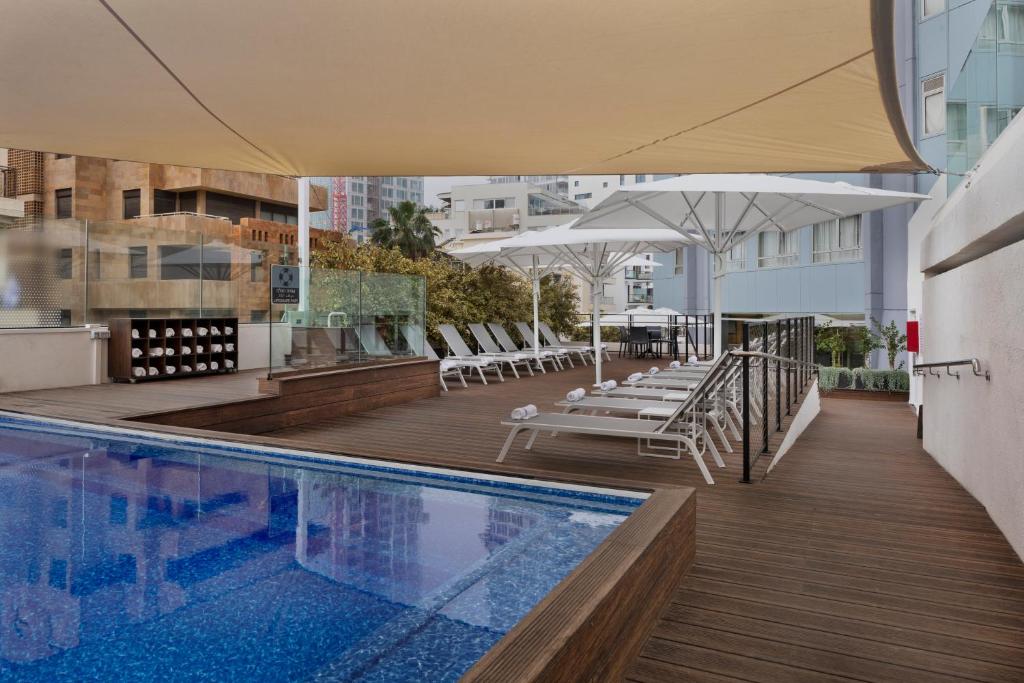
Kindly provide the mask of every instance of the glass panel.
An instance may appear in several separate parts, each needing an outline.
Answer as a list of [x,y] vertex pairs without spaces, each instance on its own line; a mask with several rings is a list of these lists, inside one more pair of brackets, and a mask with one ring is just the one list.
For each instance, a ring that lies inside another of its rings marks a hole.
[[423,355],[426,341],[425,279],[420,276],[302,268],[299,273],[308,280],[308,307],[304,312],[300,304],[274,305],[271,313],[270,348],[270,367],[275,371],[319,368],[400,357]]
[[995,141],[1024,106],[1024,3],[1020,0],[995,0],[991,5],[979,35],[959,74],[950,81],[946,104],[948,189],[951,193],[961,182],[964,174],[975,166],[982,155]]
[[47,220],[31,227],[0,229],[0,328],[64,327],[83,324],[85,320],[86,227],[83,221],[67,220]]

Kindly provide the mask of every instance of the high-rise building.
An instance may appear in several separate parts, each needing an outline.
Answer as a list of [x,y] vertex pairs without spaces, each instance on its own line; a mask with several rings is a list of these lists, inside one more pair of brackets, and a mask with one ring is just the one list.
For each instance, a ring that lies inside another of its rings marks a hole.
[[315,177],[310,182],[324,188],[327,194],[327,206],[321,211],[311,212],[311,227],[346,232],[358,241],[363,241],[370,224],[377,218],[387,217],[389,208],[403,201],[412,201],[418,205],[423,206],[423,177],[377,177],[355,176],[351,177]]
[[569,192],[569,176],[563,175],[529,175],[525,176],[488,176],[489,183],[499,184],[518,183],[527,183],[541,188],[550,193],[566,197]]

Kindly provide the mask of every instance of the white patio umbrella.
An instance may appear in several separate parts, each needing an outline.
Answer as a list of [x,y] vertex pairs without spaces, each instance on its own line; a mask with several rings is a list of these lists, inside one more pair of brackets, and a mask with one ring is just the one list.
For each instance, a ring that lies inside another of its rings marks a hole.
[[620,188],[575,222],[572,229],[582,232],[615,228],[626,230],[646,230],[654,227],[671,228],[689,243],[704,248],[714,256],[713,304],[715,323],[715,356],[722,352],[721,279],[724,275],[724,255],[734,247],[766,230],[776,230],[785,233],[816,223],[929,199],[924,195],[856,186],[843,182],[827,182],[761,174],[694,174]]
[[[678,232],[661,228],[642,230],[572,230],[575,221],[544,230],[524,232],[507,239],[450,253],[471,263],[498,262],[521,270],[528,263],[533,276],[535,296],[534,347],[538,349],[537,330],[539,280],[543,273],[558,268],[570,270],[591,287],[594,316],[593,343],[595,350],[595,385],[602,382],[602,368],[600,328],[600,302],[603,282],[628,264],[639,254],[650,252],[669,252],[686,243],[686,238]],[[498,253],[487,259],[479,254],[488,250]]]

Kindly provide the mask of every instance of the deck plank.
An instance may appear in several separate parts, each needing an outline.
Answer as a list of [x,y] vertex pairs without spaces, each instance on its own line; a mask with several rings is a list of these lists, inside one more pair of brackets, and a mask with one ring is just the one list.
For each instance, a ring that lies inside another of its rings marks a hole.
[[[625,485],[677,484],[697,487],[697,558],[626,677],[633,681],[813,681],[1024,680],[1024,566],[980,505],[920,448],[911,411],[899,403],[823,399],[821,413],[770,477],[751,485],[739,484],[740,454],[723,454],[729,468],[721,471],[709,463],[717,485],[705,486],[693,462],[637,458],[634,446],[616,439],[573,436],[539,437],[532,452],[517,443],[503,467],[493,462],[508,431],[498,423],[513,407],[532,402],[547,410],[571,388],[590,385],[592,369],[579,369],[453,390],[441,397],[293,426],[267,434],[305,448],[341,449],[358,455],[582,481],[615,480]],[[256,394],[256,373],[149,384],[89,387],[0,395],[0,408],[87,419],[111,419],[141,412],[245,398]],[[619,378],[652,363],[618,360],[606,366],[607,376]]]

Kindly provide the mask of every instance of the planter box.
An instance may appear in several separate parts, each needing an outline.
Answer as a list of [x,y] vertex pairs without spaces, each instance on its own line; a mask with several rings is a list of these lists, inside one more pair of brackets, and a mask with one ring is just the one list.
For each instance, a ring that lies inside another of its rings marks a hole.
[[899,402],[909,402],[909,392],[871,391],[861,389],[839,388],[828,392],[822,391],[821,396],[827,398],[849,399],[858,400]]

